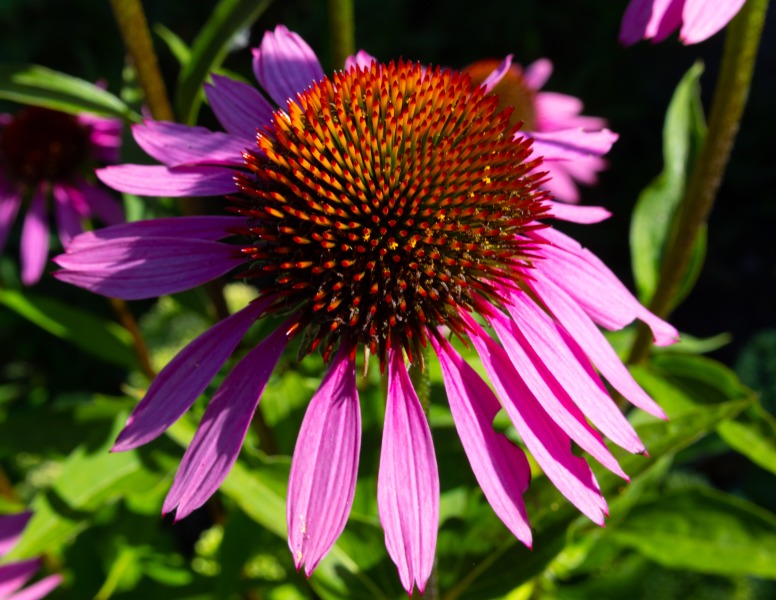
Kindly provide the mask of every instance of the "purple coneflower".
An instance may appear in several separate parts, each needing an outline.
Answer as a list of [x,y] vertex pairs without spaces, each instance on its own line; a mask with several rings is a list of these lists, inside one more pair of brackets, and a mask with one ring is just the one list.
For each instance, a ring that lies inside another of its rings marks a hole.
[[[40,567],[40,559],[32,559],[24,561],[0,564],[0,600],[37,600],[44,597],[61,583],[61,575],[51,575],[24,589],[21,589]],[[29,511],[16,514],[0,516],[0,558],[14,547],[32,515]]]
[[747,0],[631,0],[623,17],[620,34],[620,42],[627,45],[634,44],[643,39],[652,39],[654,43],[663,41],[674,31],[681,26],[679,38],[684,44],[694,44],[704,41],[722,29],[740,10]]
[[[605,119],[581,114],[583,106],[581,99],[569,95],[540,90],[552,74],[553,66],[549,59],[537,60],[523,70],[520,65],[513,63],[511,54],[504,61],[488,60],[479,61],[463,69],[475,83],[484,83],[487,89],[497,94],[499,98],[499,109],[512,108],[510,124],[522,123],[521,134],[534,139],[533,148],[534,156],[541,156],[545,159],[539,168],[549,175],[542,185],[555,199],[572,203],[580,201],[577,183],[592,185],[597,182],[597,173],[608,165],[602,156],[607,153],[618,136],[605,128]],[[576,150],[573,155],[568,155],[568,150]]]
[[[300,356],[318,349],[330,366],[308,407],[293,455],[287,506],[289,544],[296,563],[309,575],[346,526],[356,484],[361,428],[355,361],[357,352],[377,357],[389,383],[378,482],[378,505],[387,548],[406,590],[423,589],[432,568],[438,524],[439,478],[430,429],[405,364],[420,362],[429,343],[440,362],[454,420],[475,475],[495,512],[522,542],[531,544],[531,533],[522,497],[530,478],[524,451],[492,428],[493,416],[504,407],[528,450],[563,494],[596,523],[603,523],[607,507],[587,462],[572,452],[572,440],[615,473],[626,477],[603,441],[602,433],[631,452],[645,451],[636,434],[608,394],[599,374],[633,403],[659,417],[664,413],[637,385],[595,325],[618,330],[638,317],[650,324],[660,345],[674,341],[677,331],[645,310],[597,257],[549,225],[553,216],[593,223],[609,214],[601,209],[552,204],[541,189],[530,141],[514,131],[508,110],[498,112],[498,98],[460,72],[404,63],[377,64],[361,52],[345,69],[326,78],[314,53],[299,36],[280,26],[264,38],[253,59],[257,79],[277,108],[249,85],[218,76],[205,92],[226,133],[154,121],[133,129],[137,142],[165,166],[119,165],[99,171],[100,179],[119,190],[148,195],[228,195],[234,216],[169,218],[128,224],[80,235],[57,260],[60,278],[101,294],[136,299],[182,291],[231,271],[256,283],[261,296],[190,343],[158,375],[117,440],[115,450],[133,449],[157,437],[194,403],[255,321],[269,314],[286,314],[284,323],[240,360],[216,392],[185,455],[162,510],[185,517],[213,494],[232,467],[273,367],[291,338],[299,338]],[[476,347],[496,393],[464,362],[447,337],[453,335]]]
[[116,162],[121,139],[121,121],[87,114],[72,115],[40,107],[27,107],[12,115],[0,115],[0,253],[21,205],[27,206],[21,234],[21,277],[24,285],[32,285],[40,279],[48,258],[49,240],[49,209],[53,208],[60,240],[64,246],[76,235],[83,231],[82,222],[95,216],[108,225],[123,221],[123,212],[111,195],[89,180],[95,165]]

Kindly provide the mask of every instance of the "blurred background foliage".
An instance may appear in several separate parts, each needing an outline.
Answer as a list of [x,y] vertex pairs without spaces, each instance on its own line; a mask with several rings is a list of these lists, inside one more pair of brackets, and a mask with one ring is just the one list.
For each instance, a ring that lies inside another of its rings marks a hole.
[[[579,517],[542,476],[535,479],[526,501],[538,538],[533,552],[519,546],[493,514],[475,484],[451,423],[438,371],[431,370],[434,407],[431,417],[443,485],[438,580],[443,598],[776,598],[776,321],[774,314],[776,279],[776,170],[773,165],[776,130],[776,17],[770,11],[752,89],[732,159],[710,221],[706,261],[696,285],[670,319],[681,331],[698,338],[729,334],[704,357],[674,349],[633,371],[640,383],[662,403],[672,419],[667,425],[634,413],[632,417],[653,458],[618,455],[634,482],[627,486],[597,471],[611,508],[611,521],[601,530]],[[383,394],[375,368],[360,384],[364,419],[362,466],[353,514],[341,541],[309,582],[295,572],[284,538],[284,498],[289,459],[304,409],[317,386],[323,365],[315,356],[298,365],[292,348],[278,367],[261,405],[267,427],[252,432],[238,464],[215,499],[181,523],[159,518],[160,507],[183,449],[204,409],[203,401],[165,437],[139,450],[115,455],[107,452],[121,425],[148,385],[121,334],[107,341],[95,332],[114,317],[105,300],[47,278],[32,290],[18,289],[17,229],[0,260],[0,508],[5,513],[31,503],[37,513],[15,556],[43,555],[47,569],[65,573],[66,581],[52,598],[269,598],[397,598],[403,595],[384,547],[374,504]],[[615,216],[597,227],[567,226],[571,234],[593,250],[632,288],[628,227],[638,195],[662,170],[662,121],[677,84],[694,63],[702,60],[701,99],[708,105],[719,64],[723,35],[687,48],[674,41],[623,48],[616,41],[625,1],[597,0],[481,2],[356,0],[356,44],[382,60],[404,58],[454,67],[512,52],[522,65],[547,56],[556,66],[546,89],[582,97],[586,114],[604,116],[619,136],[599,185],[583,191],[583,203],[605,205]],[[105,81],[108,89],[138,109],[140,99],[107,1],[0,0],[0,62],[38,64],[91,81]],[[237,37],[222,67],[251,79],[249,46],[259,45],[262,32],[281,22],[301,34],[332,70],[326,3],[321,0],[276,1]],[[200,292],[132,304],[158,369],[212,321]],[[181,68],[164,28],[190,46],[209,19],[216,2],[144,1],[167,89],[172,93]],[[172,203],[142,204],[126,204],[138,217],[174,210]],[[76,308],[92,318],[76,331],[61,328],[72,319],[61,306]],[[252,290],[232,283],[226,297],[237,307]],[[127,137],[124,158],[137,159],[139,151]],[[205,107],[199,122],[214,124]],[[2,101],[3,113],[16,106]]]

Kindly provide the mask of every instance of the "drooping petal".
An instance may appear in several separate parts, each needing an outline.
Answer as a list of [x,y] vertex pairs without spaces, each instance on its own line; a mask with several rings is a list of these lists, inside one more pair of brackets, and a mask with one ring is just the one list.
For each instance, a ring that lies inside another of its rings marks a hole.
[[551,193],[552,197],[565,203],[574,204],[580,202],[580,193],[578,188],[571,176],[567,172],[566,165],[571,164],[571,161],[554,161],[548,160],[537,167],[534,172],[546,172],[545,181],[541,186]]
[[542,272],[572,297],[596,323],[610,330],[620,330],[638,317],[652,328],[655,343],[660,346],[674,344],[679,338],[677,330],[645,309],[599,258],[574,240],[554,229],[547,228],[530,235],[550,241],[548,245],[542,247]]
[[288,326],[284,324],[248,353],[228,374],[210,402],[193,439],[184,455],[170,491],[165,500],[162,512],[166,514],[176,509],[176,520],[180,520],[202,505],[217,489],[223,481],[237,458],[252,418],[267,382],[288,341]]
[[95,244],[105,243],[124,238],[154,237],[177,238],[186,238],[215,241],[231,236],[234,228],[245,227],[246,221],[244,217],[219,216],[188,216],[186,217],[170,217],[138,221],[85,232],[74,238],[68,248],[68,252],[89,248]]
[[498,310],[493,310],[493,314],[488,316],[488,320],[495,331],[516,372],[530,392],[549,417],[569,437],[604,466],[624,479],[627,477],[597,431],[586,421],[585,416],[569,394],[551,373],[547,365],[531,346],[531,341],[526,339],[517,326]]
[[73,207],[68,189],[63,185],[54,185],[53,190],[54,204],[58,234],[63,247],[67,247],[71,240],[82,231],[81,218],[79,214]]
[[448,399],[457,431],[475,476],[489,503],[499,517],[514,535],[527,546],[531,548],[532,538],[530,526],[522,496],[530,483],[530,467],[522,450],[493,428],[493,421],[501,406],[491,390],[470,365],[465,362],[446,340],[438,340],[433,336],[429,336],[440,362]]
[[147,443],[160,435],[188,410],[199,395],[203,393],[207,386],[232,353],[243,336],[271,302],[269,297],[254,301],[245,308],[211,327],[191,342],[172,359],[154,379],[145,396],[131,414],[113,446],[112,451],[126,451]]
[[14,547],[31,517],[32,513],[28,511],[19,513],[0,516],[0,558]]
[[429,426],[404,364],[401,350],[390,349],[388,353],[388,390],[378,480],[378,511],[385,534],[386,549],[398,569],[403,587],[411,594],[415,584],[423,592],[433,566],[439,517],[439,480],[436,460]]
[[[206,164],[229,164],[240,166],[245,162],[242,156],[248,142],[242,137],[238,137],[222,132],[214,132],[202,127],[194,127],[163,121],[147,121],[141,125],[134,125],[132,129],[135,140],[142,149],[151,156],[170,167],[185,165]],[[258,125],[254,121],[254,128]]]
[[664,39],[679,26],[682,18],[682,10],[685,0],[631,0],[623,16],[619,40],[623,45],[631,45],[643,39],[653,38],[657,42]]
[[549,59],[541,58],[525,68],[524,75],[524,79],[527,85],[534,90],[537,91],[543,87],[553,72],[553,64]]
[[54,589],[61,584],[63,578],[59,575],[52,575],[4,599],[5,600],[39,600],[47,596]]
[[541,132],[533,131],[528,133],[534,140],[532,147],[535,155],[544,157],[545,163],[554,160],[572,161],[593,156],[601,156],[607,153],[618,138],[618,134],[606,129],[591,131],[579,128],[548,132]]
[[633,428],[608,394],[599,378],[593,371],[587,358],[582,356],[584,362],[579,361],[572,348],[577,346],[555,321],[550,317],[527,294],[514,292],[509,295],[510,302],[506,306],[514,322],[528,345],[584,414],[603,434],[626,450],[635,453],[644,453],[644,447]]
[[592,472],[584,459],[573,454],[570,439],[550,418],[527,387],[513,366],[505,351],[466,313],[462,312],[461,316],[470,328],[469,336],[479,355],[502,404],[521,438],[547,476],[565,497],[594,522],[602,526],[607,506]]
[[366,50],[361,49],[354,55],[348,56],[345,61],[345,69],[350,69],[355,67],[359,67],[362,69],[368,69],[372,63],[377,62],[376,58],[365,51]]
[[270,96],[281,108],[285,108],[288,98],[295,99],[297,94],[324,77],[324,72],[314,52],[304,40],[297,34],[288,30],[285,26],[279,25],[272,31],[265,32],[260,47],[254,50],[253,69],[257,80]]
[[604,336],[584,311],[558,286],[545,278],[536,278],[530,285],[555,316],[611,385],[634,405],[659,418],[666,418],[665,413],[646,393],[636,382]]
[[91,243],[87,246],[81,245],[67,253],[58,256],[53,260],[63,269],[54,273],[57,278],[102,295],[130,300],[149,298],[178,292],[195,287],[222,275],[244,262],[238,248],[232,245],[205,240],[167,237],[131,237]]
[[80,194],[88,207],[91,214],[96,215],[103,224],[107,225],[113,225],[125,222],[124,210],[115,197],[96,185],[92,185],[81,179],[77,187],[71,188],[71,196],[76,192]]
[[732,18],[736,15],[747,0],[719,0],[712,2],[705,0],[686,0],[682,13],[682,25],[679,37],[684,44],[694,44],[705,40],[715,34],[728,24]]
[[144,196],[164,196],[175,197],[198,196],[219,196],[238,192],[234,179],[234,173],[230,168],[214,166],[176,167],[170,168],[158,165],[144,165],[125,164],[109,166],[95,171],[99,179],[107,185],[119,191]]
[[21,195],[10,186],[4,184],[4,182],[0,181],[0,254],[4,249],[8,234],[12,226],[21,203]]
[[34,574],[40,566],[40,559],[31,559],[28,560],[0,565],[0,598],[6,598],[25,584]]
[[344,529],[352,505],[356,484],[361,434],[361,421],[355,374],[355,361],[350,358],[350,345],[342,344],[330,366],[321,385],[308,406],[294,449],[287,496],[288,541],[297,570],[304,566],[308,578],[318,563],[328,552]]
[[209,103],[218,120],[227,132],[242,139],[253,148],[256,139],[257,131],[272,120],[273,108],[258,90],[246,83],[222,76],[212,75],[213,84],[205,84],[205,93]]
[[594,206],[575,206],[552,201],[546,201],[551,206],[550,215],[554,218],[561,220],[577,223],[586,224],[592,224],[604,221],[611,216],[611,212],[602,207]]
[[21,274],[22,282],[26,285],[31,285],[37,282],[43,273],[48,256],[49,244],[49,227],[46,212],[46,198],[45,191],[39,187],[35,192],[30,203],[23,225],[21,241],[21,261],[22,265]]
[[508,54],[491,74],[482,82],[481,87],[485,88],[485,93],[489,93],[501,80],[509,70],[512,64],[513,54]]

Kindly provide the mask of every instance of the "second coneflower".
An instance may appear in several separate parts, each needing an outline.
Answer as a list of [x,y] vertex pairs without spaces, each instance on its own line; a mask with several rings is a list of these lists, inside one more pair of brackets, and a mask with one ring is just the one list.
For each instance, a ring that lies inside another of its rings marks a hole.
[[[637,318],[649,323],[659,344],[673,342],[677,331],[645,310],[598,258],[550,225],[554,216],[590,223],[605,217],[605,210],[554,205],[541,189],[530,141],[516,132],[494,96],[461,73],[406,63],[379,64],[359,55],[344,70],[326,78],[314,53],[299,36],[280,26],[266,35],[254,58],[256,77],[277,107],[246,84],[219,77],[207,88],[208,100],[227,133],[152,121],[134,129],[136,141],[165,166],[124,165],[103,170],[99,177],[118,190],[149,195],[228,195],[234,216],[173,218],[133,223],[80,235],[58,259],[58,277],[99,293],[133,300],[182,291],[229,272],[256,283],[260,298],[201,335],[178,354],[156,378],[117,441],[115,450],[133,449],[159,435],[194,403],[255,321],[266,315],[285,315],[286,322],[242,358],[216,391],[179,469],[163,509],[182,518],[213,495],[235,461],[267,381],[288,341],[299,336],[301,354],[320,350],[330,365],[306,412],[293,456],[287,506],[289,544],[296,564],[310,574],[343,531],[352,503],[357,476],[361,429],[355,362],[357,352],[378,356],[388,387],[378,484],[378,505],[387,547],[406,590],[423,589],[432,569],[438,524],[439,479],[431,431],[405,365],[422,361],[422,349],[430,344],[440,362],[453,418],[475,475],[494,510],[516,537],[530,546],[531,534],[522,496],[530,481],[524,451],[491,427],[494,416],[503,406],[528,450],[562,493],[596,523],[603,523],[606,505],[588,463],[572,451],[573,441],[613,472],[626,477],[603,441],[603,434],[632,453],[645,449],[609,395],[600,376],[637,406],[661,417],[662,411],[637,385],[595,325],[618,330]],[[450,345],[450,334],[475,346],[496,394]]]

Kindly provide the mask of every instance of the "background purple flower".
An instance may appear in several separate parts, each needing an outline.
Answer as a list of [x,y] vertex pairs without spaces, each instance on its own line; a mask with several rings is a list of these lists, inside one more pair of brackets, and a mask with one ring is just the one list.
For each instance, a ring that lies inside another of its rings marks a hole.
[[21,230],[21,277],[24,285],[32,285],[40,279],[48,258],[49,238],[49,215],[54,214],[59,237],[64,247],[76,235],[83,231],[83,222],[95,217],[107,225],[123,221],[123,211],[113,198],[101,187],[94,185],[92,171],[95,165],[115,162],[118,158],[121,136],[121,120],[82,114],[77,116],[39,107],[27,107],[12,115],[3,115],[0,119],[0,253],[3,248],[17,215],[23,207],[27,207]]
[[[61,583],[61,577],[57,575],[51,575],[23,589],[22,588],[40,567],[40,559],[33,559],[23,561],[0,564],[0,600],[38,600],[44,597]],[[8,552],[15,546],[32,515],[29,511],[22,513],[0,516],[0,558]]]

